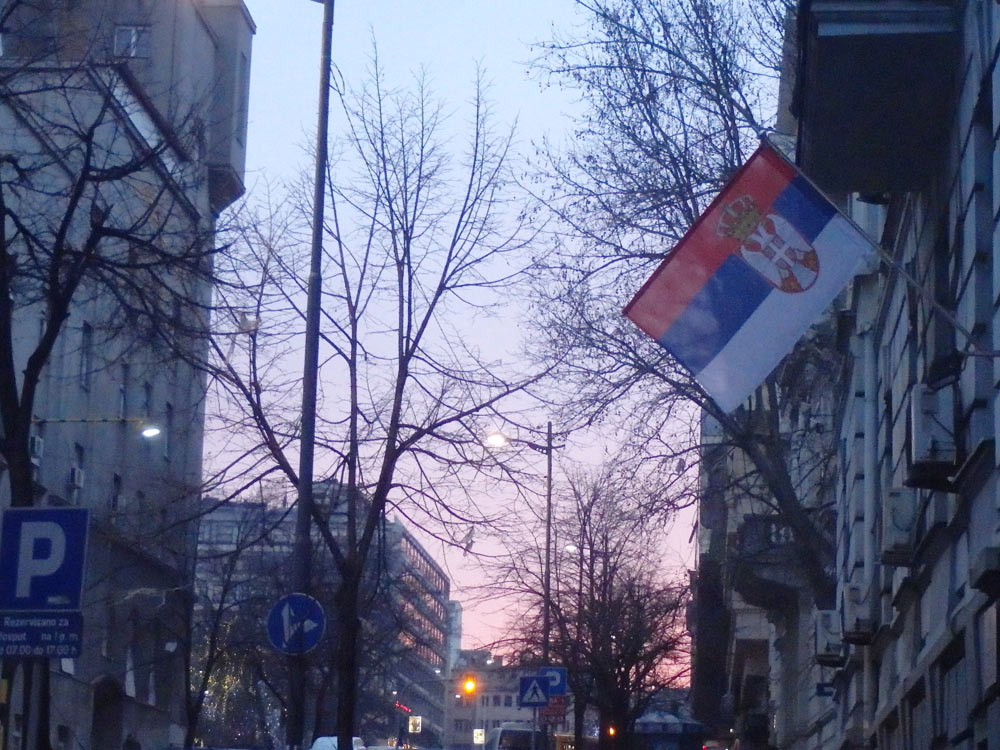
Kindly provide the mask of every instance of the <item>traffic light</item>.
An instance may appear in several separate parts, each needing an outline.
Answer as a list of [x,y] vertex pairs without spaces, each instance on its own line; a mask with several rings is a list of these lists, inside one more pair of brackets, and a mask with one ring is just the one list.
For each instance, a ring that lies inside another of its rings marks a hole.
[[476,695],[477,685],[476,675],[472,673],[466,673],[462,679],[462,691],[466,697],[470,697]]

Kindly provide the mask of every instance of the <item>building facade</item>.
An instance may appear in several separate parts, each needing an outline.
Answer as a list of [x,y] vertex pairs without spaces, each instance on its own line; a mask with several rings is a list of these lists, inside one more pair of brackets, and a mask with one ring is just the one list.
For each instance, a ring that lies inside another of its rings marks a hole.
[[[54,314],[64,319],[41,376],[31,416],[30,451],[33,497],[12,498],[5,481],[0,505],[78,506],[89,509],[90,527],[84,579],[82,649],[78,658],[50,660],[48,711],[51,747],[102,750],[160,748],[183,742],[186,723],[184,650],[194,548],[190,520],[200,495],[205,378],[161,340],[146,335],[150,318],[129,317],[152,287],[143,285],[155,254],[160,287],[178,290],[174,300],[160,299],[180,328],[199,328],[198,310],[212,295],[204,274],[188,273],[182,264],[211,247],[217,214],[243,192],[249,64],[254,24],[241,0],[173,0],[166,2],[76,1],[7,4],[0,39],[0,147],[7,165],[0,178],[7,214],[6,250],[20,256],[27,281],[17,291],[12,347],[17,366],[28,366]],[[32,725],[23,693],[23,671],[5,663],[0,715],[6,747],[18,748]],[[52,287],[34,274],[62,252],[93,265],[64,310],[52,311]],[[196,361],[204,351],[196,338],[172,339]],[[139,428],[153,423],[161,429],[158,438],[143,440]],[[121,272],[117,285],[99,273]]]
[[[802,0],[797,9],[798,54],[786,73],[796,79],[789,130],[797,129],[794,155],[802,171],[858,223],[880,249],[879,261],[858,275],[817,330],[833,377],[823,399],[788,399],[781,410],[785,436],[809,424],[829,437],[828,482],[807,496],[812,508],[834,508],[829,591],[785,575],[789,591],[780,601],[742,586],[735,568],[741,559],[756,576],[771,577],[784,549],[800,560],[781,518],[772,514],[762,520],[739,508],[744,499],[731,492],[721,502],[703,501],[695,630],[695,709],[714,722],[717,738],[741,739],[741,747],[818,748],[1000,748],[997,597],[1000,593],[1000,506],[997,482],[1000,265],[1000,151],[997,147],[1000,119],[1000,6],[991,2],[942,3],[836,2]],[[709,638],[722,636],[729,646],[711,653]]]
[[[285,679],[286,662],[264,641],[260,625],[276,600],[289,592],[287,581],[295,529],[294,507],[253,502],[205,502],[210,505],[200,521],[198,539],[196,629],[207,634],[217,619],[223,618],[234,641],[227,644],[208,700],[213,716],[206,738],[217,745],[253,745],[283,741],[280,701],[269,686],[281,686]],[[449,578],[418,541],[399,521],[387,521],[367,564],[364,596],[366,653],[359,682],[359,733],[369,745],[436,747],[443,743],[445,679],[450,628]],[[333,734],[333,703],[315,698],[329,689],[331,650],[336,628],[333,595],[338,576],[317,534],[314,557],[315,596],[326,610],[327,635],[311,656],[312,669],[307,724],[314,735]],[[330,499],[339,492],[332,483],[317,483],[316,496],[331,509],[331,532],[341,534],[347,518]],[[267,680],[247,680],[247,653],[257,654],[249,660],[262,669]],[[410,718],[419,717],[419,732],[411,732]]]
[[[538,669],[505,664],[503,658],[484,649],[466,650],[462,649],[452,669],[448,686],[454,690],[449,695],[446,718],[445,746],[457,750],[473,750],[480,745],[475,742],[477,736],[485,737],[490,730],[507,726],[532,727],[533,709],[519,706],[520,677],[535,676]],[[567,697],[567,719],[551,725],[553,732],[572,732],[572,695]],[[461,684],[468,674],[474,677],[477,686],[473,694],[465,694]]]

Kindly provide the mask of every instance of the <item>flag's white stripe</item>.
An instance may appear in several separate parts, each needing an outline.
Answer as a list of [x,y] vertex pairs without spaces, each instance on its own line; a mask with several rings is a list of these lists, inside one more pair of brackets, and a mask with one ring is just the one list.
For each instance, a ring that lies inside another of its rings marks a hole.
[[835,214],[812,243],[819,257],[820,273],[815,285],[806,292],[791,294],[773,291],[748,318],[726,345],[695,377],[724,411],[730,411],[740,405],[769,374],[855,273],[860,260],[872,252],[871,242],[840,214]]

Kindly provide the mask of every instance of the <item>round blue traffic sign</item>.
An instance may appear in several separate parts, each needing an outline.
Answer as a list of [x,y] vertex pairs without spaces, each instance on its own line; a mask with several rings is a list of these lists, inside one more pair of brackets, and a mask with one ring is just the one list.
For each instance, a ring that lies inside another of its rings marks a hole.
[[315,647],[322,637],[325,630],[325,615],[322,607],[316,599],[303,593],[292,593],[281,598],[275,603],[270,611],[267,622],[267,630],[269,641],[276,650],[289,655],[303,654]]

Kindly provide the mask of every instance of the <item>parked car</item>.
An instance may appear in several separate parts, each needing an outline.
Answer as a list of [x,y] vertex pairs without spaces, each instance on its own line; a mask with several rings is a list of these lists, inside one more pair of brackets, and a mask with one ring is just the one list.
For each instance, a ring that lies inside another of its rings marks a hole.
[[[323,736],[315,738],[310,750],[338,750],[338,739],[334,736]],[[366,746],[360,737],[356,736],[352,738],[352,750],[366,750]]]

